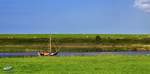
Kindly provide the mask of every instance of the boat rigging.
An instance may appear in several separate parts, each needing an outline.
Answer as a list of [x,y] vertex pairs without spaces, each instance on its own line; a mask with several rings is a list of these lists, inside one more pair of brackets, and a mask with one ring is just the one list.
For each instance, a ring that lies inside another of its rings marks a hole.
[[[41,56],[53,56],[57,55],[60,48],[52,49],[52,38],[50,34],[49,43],[49,51],[42,51],[38,52],[38,55]],[[52,50],[53,50],[53,51],[52,52]]]

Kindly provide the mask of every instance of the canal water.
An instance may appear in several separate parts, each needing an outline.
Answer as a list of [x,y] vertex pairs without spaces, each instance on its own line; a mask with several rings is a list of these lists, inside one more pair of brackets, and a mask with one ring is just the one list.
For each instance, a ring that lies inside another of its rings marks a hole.
[[142,52],[138,51],[125,51],[127,52],[124,51],[122,52],[62,52],[57,55],[58,56],[93,56],[103,54],[114,54],[127,55],[150,55],[150,51],[140,51]]
[[[150,51],[125,51],[127,52],[124,51],[122,52],[60,52],[55,56],[93,56],[103,54],[115,54],[128,55],[150,55]],[[38,56],[37,53],[38,52],[19,52],[15,53],[0,53],[0,57],[8,57],[21,56]]]

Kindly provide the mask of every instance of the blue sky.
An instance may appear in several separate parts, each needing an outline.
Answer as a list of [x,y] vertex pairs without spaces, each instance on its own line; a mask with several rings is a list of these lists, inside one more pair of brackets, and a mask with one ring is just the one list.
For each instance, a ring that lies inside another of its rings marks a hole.
[[150,13],[148,12],[144,12],[140,7],[136,6],[135,5],[135,0],[0,0],[0,33],[51,33],[102,33],[108,33],[106,34],[114,33],[129,34],[133,34],[138,33],[136,34],[145,33],[150,33]]

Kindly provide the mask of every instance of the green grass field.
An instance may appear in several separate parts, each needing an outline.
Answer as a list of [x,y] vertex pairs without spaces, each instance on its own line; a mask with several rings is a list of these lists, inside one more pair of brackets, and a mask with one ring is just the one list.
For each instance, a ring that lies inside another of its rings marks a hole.
[[92,38],[96,38],[94,37],[98,35],[101,36],[103,38],[109,38],[107,37],[114,38],[149,38],[150,36],[150,34],[0,34],[0,38],[49,38],[51,36],[55,38],[71,38],[69,37],[76,38],[83,38],[87,37]]
[[[27,57],[21,58],[23,57],[4,58],[0,58],[0,74],[149,74],[150,72],[150,56],[148,55],[99,55],[97,56],[82,56],[62,57]],[[9,71],[3,71],[3,67],[7,65],[10,65],[14,68]]]
[[[95,51],[149,51],[150,49],[150,34],[51,34],[52,38],[52,47],[54,43],[59,46],[62,47],[62,51],[90,51],[88,52]],[[42,50],[47,50],[48,48],[50,34],[0,34],[0,52],[26,52]],[[99,36],[99,37],[97,40],[96,37]],[[85,49],[87,50],[82,50]]]

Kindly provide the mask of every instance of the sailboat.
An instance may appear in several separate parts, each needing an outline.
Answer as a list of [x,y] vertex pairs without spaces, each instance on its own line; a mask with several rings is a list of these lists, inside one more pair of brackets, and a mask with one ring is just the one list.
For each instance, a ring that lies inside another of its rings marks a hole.
[[54,50],[56,51],[54,52],[52,52],[52,42],[52,37],[50,35],[49,42],[49,51],[39,51],[38,54],[40,56],[54,56],[58,54],[58,52],[59,48],[55,49],[53,49]]

